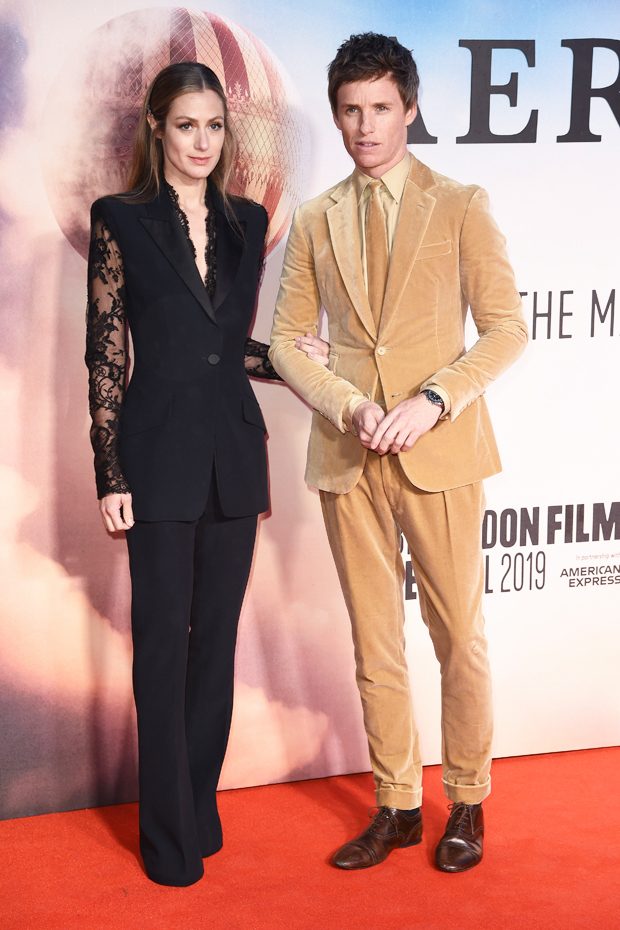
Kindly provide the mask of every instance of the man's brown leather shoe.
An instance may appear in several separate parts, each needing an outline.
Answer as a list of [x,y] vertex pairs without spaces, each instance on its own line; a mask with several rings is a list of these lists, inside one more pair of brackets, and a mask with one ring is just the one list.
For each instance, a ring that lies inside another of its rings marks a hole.
[[382,862],[393,849],[416,845],[421,842],[423,829],[422,816],[420,809],[413,815],[409,815],[404,811],[383,806],[378,809],[372,822],[360,836],[342,846],[335,854],[332,859],[333,864],[340,868],[350,870],[367,868]]
[[482,805],[478,804],[473,805],[462,803],[449,804],[450,814],[445,832],[437,847],[435,855],[437,867],[445,872],[461,872],[474,867],[482,860],[483,854],[484,819]]

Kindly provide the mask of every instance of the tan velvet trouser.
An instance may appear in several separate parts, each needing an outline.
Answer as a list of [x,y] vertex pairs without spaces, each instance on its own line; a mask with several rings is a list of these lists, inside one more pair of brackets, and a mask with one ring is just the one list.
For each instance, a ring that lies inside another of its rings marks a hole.
[[376,804],[405,810],[420,806],[422,769],[418,736],[412,708],[404,638],[404,568],[400,550],[400,527],[409,543],[422,616],[428,628],[441,669],[443,785],[449,800],[478,803],[489,794],[492,732],[491,682],[481,603],[483,588],[481,526],[485,503],[482,482],[443,492],[426,492],[414,487],[404,475],[397,456],[370,452],[360,483],[348,494],[320,493],[326,527],[352,625],[357,675],[375,785]]

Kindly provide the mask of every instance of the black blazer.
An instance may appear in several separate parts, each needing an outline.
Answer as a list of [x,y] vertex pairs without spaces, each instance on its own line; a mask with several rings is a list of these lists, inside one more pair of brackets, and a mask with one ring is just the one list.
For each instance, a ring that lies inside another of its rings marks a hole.
[[216,289],[211,301],[197,268],[191,247],[166,189],[150,203],[137,205],[106,197],[92,204],[91,223],[103,222],[119,246],[124,272],[124,305],[134,350],[132,377],[121,407],[119,449],[122,472],[131,492],[135,519],[148,521],[197,519],[205,511],[214,465],[222,510],[229,517],[253,515],[269,509],[264,421],[244,367],[244,346],[255,308],[263,245],[268,219],[264,208],[248,201],[231,205],[241,230],[227,218],[220,194],[211,186],[216,217]]

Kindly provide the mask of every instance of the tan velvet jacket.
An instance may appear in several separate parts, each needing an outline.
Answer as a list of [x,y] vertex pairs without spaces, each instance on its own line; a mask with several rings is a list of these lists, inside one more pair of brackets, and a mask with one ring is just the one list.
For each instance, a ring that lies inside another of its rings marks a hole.
[[[355,188],[351,177],[297,209],[288,241],[272,333],[270,356],[277,371],[314,409],[306,472],[306,483],[323,490],[347,494],[359,481],[367,453],[351,430],[351,416],[356,406],[383,393],[388,410],[431,384],[439,385],[450,397],[450,413],[419,439],[410,451],[398,455],[409,481],[423,490],[440,491],[478,481],[502,470],[487,407],[482,395],[490,384],[520,356],[529,338],[513,273],[505,252],[505,241],[489,212],[486,192],[475,185],[463,185],[437,174],[413,157],[391,258],[380,329],[376,331],[363,281]],[[295,336],[305,332],[316,332],[321,304],[328,317],[331,350],[328,370],[295,348]],[[469,306],[480,338],[466,353],[463,328]]]

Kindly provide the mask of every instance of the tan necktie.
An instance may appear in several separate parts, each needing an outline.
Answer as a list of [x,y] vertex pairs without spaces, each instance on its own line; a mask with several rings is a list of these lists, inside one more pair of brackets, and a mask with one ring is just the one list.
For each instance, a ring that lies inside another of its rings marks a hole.
[[381,179],[375,179],[370,183],[371,195],[367,206],[365,227],[366,243],[366,264],[368,284],[368,295],[373,317],[377,330],[379,329],[389,265],[386,221],[379,191],[381,184]]

